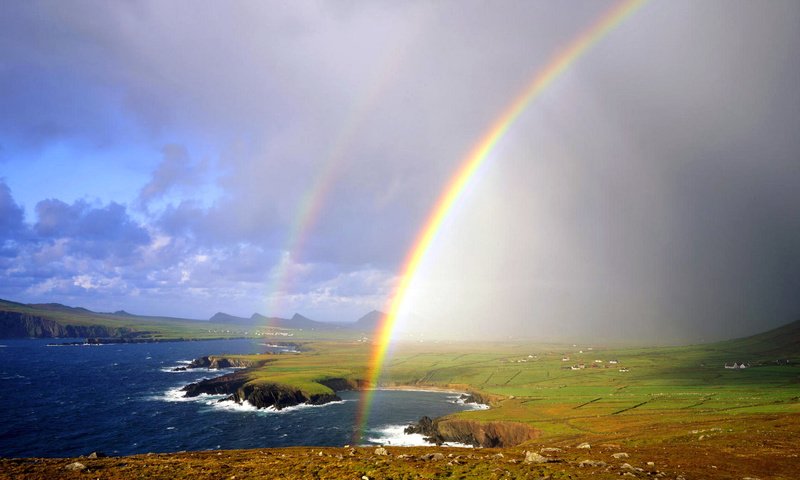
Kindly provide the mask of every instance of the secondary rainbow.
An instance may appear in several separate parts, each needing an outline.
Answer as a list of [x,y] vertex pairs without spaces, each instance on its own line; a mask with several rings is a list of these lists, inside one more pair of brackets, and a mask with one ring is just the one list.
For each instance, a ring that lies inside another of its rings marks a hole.
[[[377,387],[397,321],[398,314],[403,304],[409,287],[429,248],[435,239],[444,221],[468,184],[494,148],[517,119],[535,99],[539,97],[555,80],[594,45],[643,5],[646,0],[626,0],[616,4],[549,61],[532,79],[526,87],[502,113],[467,155],[439,198],[406,258],[398,284],[392,297],[386,314],[376,332],[372,351],[369,360],[366,378],[368,387]],[[366,426],[375,391],[367,387],[362,394],[356,421],[354,437],[356,442],[360,441]]]
[[267,289],[268,304],[267,309],[268,315],[278,315],[284,310],[286,297],[290,296],[290,288],[294,280],[293,275],[295,264],[303,260],[303,252],[314,226],[317,224],[331,190],[348,165],[348,155],[352,154],[367,121],[386,91],[391,85],[415,40],[417,31],[426,22],[420,21],[407,37],[402,38],[389,50],[364,95],[359,98],[344,121],[323,162],[316,172],[313,180],[300,199],[286,238],[283,256],[277,264]]

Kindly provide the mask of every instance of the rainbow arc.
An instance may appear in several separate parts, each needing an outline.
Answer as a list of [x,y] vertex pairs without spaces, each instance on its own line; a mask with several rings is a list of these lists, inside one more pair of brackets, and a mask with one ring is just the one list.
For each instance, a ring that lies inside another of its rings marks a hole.
[[[502,113],[475,145],[462,162],[436,203],[405,260],[399,282],[391,299],[387,312],[376,333],[366,375],[367,385],[373,388],[378,386],[380,378],[395,329],[398,317],[413,279],[443,224],[467,186],[484,163],[494,148],[524,111],[561,75],[590,49],[643,5],[646,0],[626,0],[616,4],[573,40],[541,69]],[[374,389],[365,389],[362,394],[355,426],[354,442],[360,442],[367,424],[374,394]]]

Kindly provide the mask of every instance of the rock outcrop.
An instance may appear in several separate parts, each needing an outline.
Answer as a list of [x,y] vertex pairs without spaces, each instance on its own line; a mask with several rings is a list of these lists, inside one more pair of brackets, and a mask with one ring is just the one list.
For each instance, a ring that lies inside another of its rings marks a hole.
[[302,390],[284,384],[251,381],[247,373],[243,372],[235,372],[223,376],[190,384],[183,388],[186,397],[194,397],[201,394],[228,395],[221,401],[234,401],[240,404],[246,402],[258,408],[274,408],[278,410],[300,404],[319,405],[342,400],[334,393],[320,393],[310,394]]
[[193,369],[200,368],[213,369],[236,368],[246,368],[260,365],[265,362],[255,362],[251,360],[239,358],[233,358],[222,356],[210,355],[212,356],[204,356],[194,360],[190,364],[185,367],[177,367],[183,369]]
[[444,417],[435,419],[424,416],[417,423],[406,428],[405,433],[420,433],[429,441],[440,445],[447,442],[452,442],[466,444],[478,447],[508,447],[518,445],[526,441],[539,437],[539,431],[530,426],[519,422],[501,421],[495,421],[483,422]]

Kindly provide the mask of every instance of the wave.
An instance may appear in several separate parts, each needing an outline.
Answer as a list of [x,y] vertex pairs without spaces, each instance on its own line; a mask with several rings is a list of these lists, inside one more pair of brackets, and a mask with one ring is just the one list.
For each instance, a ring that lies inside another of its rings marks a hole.
[[202,397],[209,395],[202,394],[197,397],[184,397],[185,392],[182,390],[183,386],[177,386],[167,390],[162,394],[149,397],[150,400],[154,400],[172,402],[187,402],[196,401]]
[[[243,402],[240,404],[232,400],[225,400],[223,401],[216,400],[205,403],[217,409],[238,412],[249,412],[272,415],[277,414],[286,414],[302,410],[316,408],[323,408],[335,404],[340,404],[352,400],[346,400],[331,402],[322,405],[302,404],[283,408],[279,410],[271,406],[259,409],[248,402]],[[217,397],[224,398],[224,395]]]
[[244,369],[246,367],[233,367],[217,369],[196,368],[190,369],[188,368],[180,370],[175,370],[184,365],[173,365],[168,367],[162,367],[159,369],[161,372],[177,374],[195,373],[213,373],[215,377],[220,376],[240,370]]
[[238,403],[232,400],[228,400],[222,401],[217,400],[212,402],[207,402],[205,403],[217,409],[236,412],[258,412],[259,409],[247,402]]
[[490,408],[490,406],[486,404],[478,403],[465,403],[465,399],[461,397],[462,393],[457,395],[449,395],[446,397],[450,403],[461,405],[473,410],[486,410]]
[[266,343],[260,343],[257,345],[264,346],[271,348],[279,349],[280,352],[291,353],[300,353],[298,350],[286,347],[286,346],[274,344]]
[[260,409],[247,402],[238,403],[232,400],[222,400],[229,396],[225,394],[208,394],[202,393],[194,397],[188,397],[184,396],[183,386],[177,386],[167,390],[161,395],[156,395],[148,398],[152,400],[172,402],[195,402],[207,405],[220,410],[238,412],[246,412],[268,414],[284,414],[306,409],[315,408],[322,408],[330,405],[343,403],[352,401],[354,400],[345,400],[330,402],[321,405],[301,404],[284,408],[279,410],[273,407],[269,407]]
[[[426,441],[422,434],[406,434],[404,431],[407,425],[386,425],[369,431],[371,435],[367,437],[367,441],[376,444],[388,446],[401,446],[405,447],[424,446],[432,446],[434,443]],[[448,442],[443,445],[445,446],[467,448],[474,448],[470,445],[453,442]]]
[[344,403],[353,401],[355,400],[344,400],[334,401],[319,405],[309,404],[305,403],[283,408],[279,410],[272,407],[268,407],[264,409],[260,411],[264,411],[277,414],[281,414],[290,413],[295,411],[307,409],[324,408],[330,406]]

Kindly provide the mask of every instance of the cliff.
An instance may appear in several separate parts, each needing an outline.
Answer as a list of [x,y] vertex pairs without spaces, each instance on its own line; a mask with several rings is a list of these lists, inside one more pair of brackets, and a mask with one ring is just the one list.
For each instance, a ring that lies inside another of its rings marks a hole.
[[22,312],[10,311],[0,311],[0,338],[67,338],[90,337],[117,337],[132,334],[132,330],[124,327],[114,328],[98,325],[65,325],[54,320]]
[[444,417],[434,419],[424,416],[419,422],[406,428],[405,433],[418,433],[424,435],[427,440],[438,445],[448,442],[455,442],[480,447],[508,447],[515,446],[538,437],[541,433],[534,428],[524,423],[505,421],[494,421],[484,422]]

